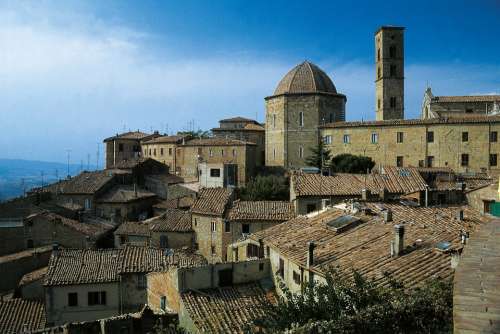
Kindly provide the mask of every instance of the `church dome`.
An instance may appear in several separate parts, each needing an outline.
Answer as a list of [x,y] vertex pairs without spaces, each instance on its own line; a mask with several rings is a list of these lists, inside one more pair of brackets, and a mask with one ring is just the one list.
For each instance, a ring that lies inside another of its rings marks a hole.
[[296,66],[286,74],[280,82],[275,90],[274,95],[278,95],[290,93],[292,94],[297,93],[327,93],[336,94],[337,92],[335,87],[332,81],[326,73],[317,66],[305,60],[304,62]]

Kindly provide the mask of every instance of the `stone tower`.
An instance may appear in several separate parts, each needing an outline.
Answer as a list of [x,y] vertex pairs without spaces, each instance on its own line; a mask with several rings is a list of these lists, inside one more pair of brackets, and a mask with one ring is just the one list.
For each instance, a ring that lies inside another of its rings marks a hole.
[[346,99],[345,95],[337,93],[336,89],[332,81],[325,72],[312,63],[305,61],[295,67],[285,75],[276,88],[273,95],[265,98],[266,104],[265,143],[265,158],[266,166],[279,166],[288,169],[297,169],[306,166],[305,159],[311,155],[310,149],[318,144],[319,136],[319,126],[326,123],[345,121],[345,107]]
[[404,119],[404,27],[382,26],[375,32],[375,38],[376,90],[376,120]]

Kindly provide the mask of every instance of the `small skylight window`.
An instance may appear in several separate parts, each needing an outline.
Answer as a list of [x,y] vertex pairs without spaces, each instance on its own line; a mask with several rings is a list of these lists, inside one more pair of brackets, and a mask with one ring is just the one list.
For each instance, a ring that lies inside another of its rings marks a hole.
[[409,170],[404,169],[400,169],[402,170],[399,170],[399,175],[403,177],[409,177],[410,175],[410,174]]
[[440,242],[436,244],[436,248],[441,251],[446,251],[451,247],[451,243],[446,241],[441,241],[443,242]]
[[327,222],[327,226],[331,228],[335,231],[337,232],[341,232],[352,227],[356,226],[360,219],[356,217],[349,215],[346,215],[336,218],[331,221]]

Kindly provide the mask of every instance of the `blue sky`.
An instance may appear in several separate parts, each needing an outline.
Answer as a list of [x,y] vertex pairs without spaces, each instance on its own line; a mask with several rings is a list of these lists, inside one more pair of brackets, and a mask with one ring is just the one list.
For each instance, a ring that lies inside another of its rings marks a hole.
[[217,126],[217,119],[237,115],[255,118],[262,121],[264,117],[264,97],[270,95],[281,78],[291,68],[305,59],[314,62],[331,76],[339,92],[347,95],[347,119],[374,119],[373,32],[381,25],[401,25],[406,27],[406,93],[406,118],[418,117],[423,92],[428,82],[436,95],[484,94],[500,93],[500,46],[499,1],[386,1],[382,2],[286,1],[0,1],[0,92],[1,158],[19,158],[66,162],[66,149],[70,149],[73,164],[87,159],[88,153],[95,162],[97,146],[101,142],[101,164],[103,160],[102,139],[125,129],[172,131],[183,130],[192,119],[196,128],[208,129]]

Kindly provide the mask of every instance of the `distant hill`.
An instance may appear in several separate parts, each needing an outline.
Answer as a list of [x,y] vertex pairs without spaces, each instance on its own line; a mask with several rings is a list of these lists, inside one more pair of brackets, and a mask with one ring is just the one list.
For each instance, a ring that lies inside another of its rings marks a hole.
[[[67,164],[62,163],[37,161],[14,159],[0,159],[0,201],[19,196],[23,194],[23,187],[26,191],[34,187],[37,187],[43,184],[51,183],[66,177],[67,171]],[[80,165],[74,164],[70,166],[70,175],[74,175],[80,173]]]

